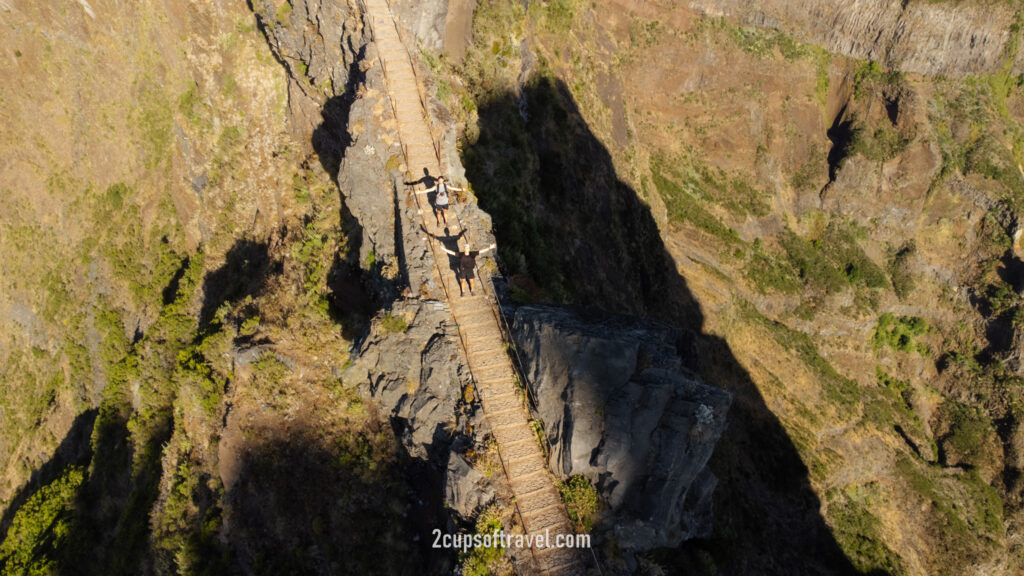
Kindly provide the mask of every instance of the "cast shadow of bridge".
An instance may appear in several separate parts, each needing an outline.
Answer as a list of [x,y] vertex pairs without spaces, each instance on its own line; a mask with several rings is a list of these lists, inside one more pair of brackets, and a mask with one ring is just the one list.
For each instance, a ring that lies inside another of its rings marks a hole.
[[697,335],[697,356],[690,365],[711,384],[727,389],[734,397],[727,428],[709,464],[720,480],[715,496],[715,527],[711,538],[686,542],[677,549],[657,551],[655,558],[673,573],[697,573],[709,554],[721,574],[859,574],[838,544],[820,512],[821,503],[810,484],[808,470],[788,434],[724,339],[704,332],[704,315],[666,248],[651,212],[636,192],[618,178],[610,154],[590,130],[566,86],[559,80],[535,76],[519,93],[495,93],[479,107],[479,138],[462,147],[466,176],[478,192],[480,207],[491,214],[506,275],[527,274],[554,300],[589,305],[611,312],[644,316],[694,330]]

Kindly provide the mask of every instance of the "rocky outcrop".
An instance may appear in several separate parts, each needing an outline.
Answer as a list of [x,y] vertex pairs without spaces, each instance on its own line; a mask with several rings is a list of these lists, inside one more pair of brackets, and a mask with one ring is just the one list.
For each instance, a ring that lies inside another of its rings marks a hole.
[[686,347],[687,334],[654,324],[614,319],[585,320],[565,310],[547,307],[522,307],[516,311],[512,333],[551,448],[550,467],[561,477],[582,474],[594,482],[616,517],[610,529],[624,546],[633,550],[676,545],[683,540],[710,534],[711,496],[717,479],[705,466],[725,426],[731,394],[708,385],[682,365],[677,346]]
[[468,518],[494,500],[495,496],[495,490],[493,486],[483,474],[471,466],[462,455],[452,451],[450,454],[444,480],[444,493],[445,503],[464,518]]
[[[993,71],[1001,65],[1009,42],[1014,32],[1011,27],[1016,19],[1012,5],[1006,3],[924,2],[893,0],[862,0],[854,2],[832,2],[817,0],[750,2],[739,0],[692,0],[690,6],[711,16],[736,17],[742,24],[780,30],[806,41],[822,45],[830,51],[862,59],[871,59],[908,72],[956,76]],[[1024,70],[1024,59],[1018,54],[1014,64],[1015,73]]]
[[341,374],[346,385],[357,385],[361,394],[375,398],[393,420],[401,424],[402,441],[411,456],[422,459],[434,457],[447,458],[447,447],[456,428],[456,407],[460,401],[462,388],[470,381],[448,308],[438,301],[404,300],[395,303],[388,316],[381,316],[372,326],[369,334],[358,350],[353,353],[353,363]]

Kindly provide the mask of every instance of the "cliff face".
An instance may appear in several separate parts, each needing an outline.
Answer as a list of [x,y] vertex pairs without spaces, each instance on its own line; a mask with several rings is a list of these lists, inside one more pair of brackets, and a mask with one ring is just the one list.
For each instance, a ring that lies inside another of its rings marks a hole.
[[639,551],[676,546],[683,540],[710,536],[713,522],[712,497],[717,480],[706,464],[727,424],[730,395],[722,389],[709,386],[682,365],[694,362],[692,347],[693,334],[626,319],[586,320],[559,308],[522,307],[517,309],[511,330],[549,446],[552,470],[563,477],[584,475],[595,483],[608,507],[601,527],[625,548]]
[[[801,40],[822,46],[832,52],[860,59],[880,61],[889,67],[921,74],[960,76],[994,71],[1002,65],[1009,46],[1019,44],[1021,31],[1014,4],[1005,2],[945,2],[882,0],[861,0],[854,2],[805,1],[752,3],[739,1],[695,0],[689,6],[711,17],[735,18],[740,24],[784,31]],[[1017,53],[1011,69],[1017,74],[1024,70],[1024,57]]]

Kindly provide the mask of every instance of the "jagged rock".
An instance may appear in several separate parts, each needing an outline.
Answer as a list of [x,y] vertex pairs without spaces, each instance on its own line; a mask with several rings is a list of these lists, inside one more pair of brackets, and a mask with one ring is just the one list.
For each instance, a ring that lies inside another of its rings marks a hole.
[[472,467],[460,454],[452,452],[449,457],[444,482],[444,493],[445,501],[449,507],[464,518],[470,517],[477,511],[491,503],[495,496],[494,488],[482,473]]
[[703,383],[698,376],[683,367],[674,342],[684,337],[662,326],[634,321],[608,319],[586,321],[564,309],[531,306],[517,309],[512,333],[551,448],[551,468],[561,477],[582,474],[594,482],[614,513],[615,534],[624,547],[636,550],[675,545],[685,539],[708,535],[711,527],[711,495],[717,480],[705,466],[724,428],[731,394]]
[[350,3],[315,0],[293,0],[288,3],[289,9],[280,9],[280,3],[263,0],[254,0],[250,5],[277,59],[287,69],[289,80],[289,106],[294,138],[301,143],[307,143],[320,120],[319,110],[328,98],[344,93],[350,77],[350,70],[360,58],[360,52],[370,38],[358,11],[353,11]]
[[[869,0],[857,2],[826,2],[821,0],[771,1],[753,3],[741,0],[695,0],[690,6],[714,17],[733,16],[746,25],[778,29],[804,40],[820,44],[831,51],[861,59],[876,60],[908,72],[959,76],[993,70],[1001,65],[1007,43],[1013,34],[1014,10],[1010,4],[984,3],[943,3],[905,2],[898,0]],[[1024,68],[1022,55],[1018,53],[1013,68],[1015,73]]]
[[391,3],[391,7],[398,20],[408,31],[412,33],[415,39],[422,47],[435,53],[442,52],[444,45],[446,17],[449,9],[448,1],[426,2],[419,0],[396,0]]
[[382,322],[379,315],[362,346],[354,353],[352,365],[341,375],[346,385],[357,385],[361,394],[376,399],[383,411],[389,412],[392,419],[402,423],[402,440],[409,454],[416,458],[427,459],[445,454],[455,428],[456,406],[469,379],[458,345],[457,334],[450,322],[450,313],[443,303],[435,301],[407,300],[396,302],[390,313],[392,318],[404,321],[408,328],[403,331],[391,321]]

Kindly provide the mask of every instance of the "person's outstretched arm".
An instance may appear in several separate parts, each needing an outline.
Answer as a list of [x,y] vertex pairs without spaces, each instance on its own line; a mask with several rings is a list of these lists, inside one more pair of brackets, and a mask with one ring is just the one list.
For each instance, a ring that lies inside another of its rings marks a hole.
[[448,186],[449,189],[455,191],[464,192],[465,190],[464,188],[460,188],[453,186]]
[[447,247],[442,246],[442,250],[448,254],[453,256],[457,255],[457,253],[453,251],[446,248]]
[[492,243],[493,244],[479,252],[481,254],[483,254],[487,252],[496,248],[496,244]]
[[416,192],[416,194],[422,194],[432,192],[436,189],[436,186],[435,186],[428,189],[425,189],[421,191]]

